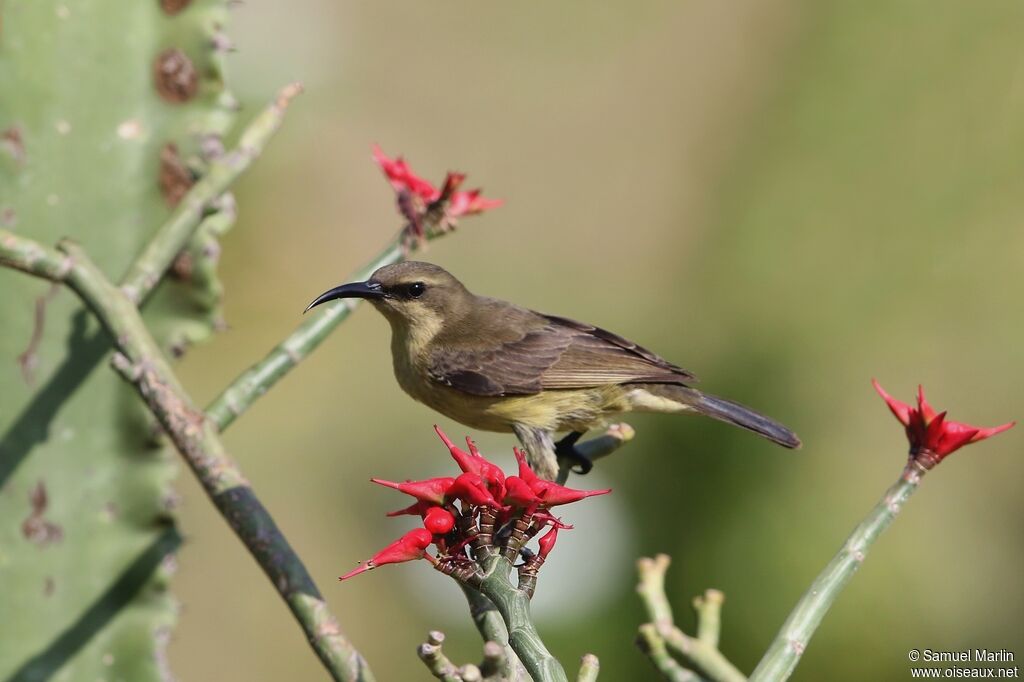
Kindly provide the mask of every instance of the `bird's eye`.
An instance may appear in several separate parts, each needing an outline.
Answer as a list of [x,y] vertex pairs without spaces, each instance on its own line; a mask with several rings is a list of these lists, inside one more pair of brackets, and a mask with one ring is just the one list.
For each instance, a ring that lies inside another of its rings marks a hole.
[[425,292],[426,286],[421,282],[415,282],[409,285],[408,285],[406,290],[407,294],[410,298],[418,298]]

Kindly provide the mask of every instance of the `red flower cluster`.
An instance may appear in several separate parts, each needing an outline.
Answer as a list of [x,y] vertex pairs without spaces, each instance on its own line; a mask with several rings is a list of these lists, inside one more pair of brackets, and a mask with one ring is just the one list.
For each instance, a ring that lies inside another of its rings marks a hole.
[[456,218],[466,215],[474,215],[502,205],[502,200],[487,199],[481,196],[481,189],[463,191],[458,189],[466,178],[465,174],[448,172],[441,189],[434,187],[431,183],[415,174],[402,157],[388,158],[377,145],[373,147],[373,156],[396,193],[399,211],[408,219],[414,233],[419,239],[425,236],[424,224],[432,216],[436,219],[439,227],[445,229],[452,226]]
[[927,470],[932,468],[950,454],[962,447],[991,437],[1014,426],[1013,422],[990,428],[982,428],[946,419],[946,412],[937,413],[926,401],[922,386],[918,388],[917,403],[916,407],[892,398],[874,378],[872,382],[876,390],[886,402],[892,412],[905,428],[910,447],[910,456]]
[[[376,554],[369,560],[340,578],[344,580],[381,565],[421,559],[452,565],[470,561],[466,546],[480,542],[492,543],[496,537],[515,537],[515,554],[531,538],[548,526],[549,531],[539,539],[539,561],[543,562],[554,546],[558,530],[571,528],[550,513],[549,508],[578,501],[587,497],[609,493],[611,489],[588,491],[571,489],[537,477],[519,450],[514,450],[519,467],[517,475],[506,476],[500,467],[484,458],[471,440],[467,437],[468,452],[456,446],[438,426],[435,430],[462,471],[458,477],[442,477],[416,481],[396,482],[375,478],[371,481],[414,497],[416,501],[408,507],[392,512],[388,516],[413,515],[423,518],[423,527],[412,530]],[[432,544],[437,545],[438,557],[432,556],[425,551]]]

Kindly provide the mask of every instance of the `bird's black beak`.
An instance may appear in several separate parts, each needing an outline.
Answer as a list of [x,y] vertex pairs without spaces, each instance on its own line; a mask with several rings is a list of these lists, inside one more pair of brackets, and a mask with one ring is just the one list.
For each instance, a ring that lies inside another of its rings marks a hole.
[[339,286],[325,292],[312,301],[304,312],[307,312],[314,307],[326,302],[337,299],[348,298],[359,298],[368,299],[383,298],[385,294],[380,284],[372,281],[350,283]]

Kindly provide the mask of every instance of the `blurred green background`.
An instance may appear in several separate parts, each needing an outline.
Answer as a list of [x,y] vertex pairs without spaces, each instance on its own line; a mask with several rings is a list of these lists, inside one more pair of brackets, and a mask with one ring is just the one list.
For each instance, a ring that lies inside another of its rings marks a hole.
[[[868,382],[872,376],[907,401],[919,381],[953,418],[989,425],[1024,416],[1020,301],[1024,255],[1024,6],[1019,2],[646,2],[387,3],[303,1],[244,4],[232,18],[234,86],[250,115],[284,82],[297,78],[308,86],[266,155],[236,188],[242,216],[223,249],[229,331],[186,358],[182,377],[203,403],[292,329],[307,301],[370,259],[399,226],[391,192],[369,157],[374,141],[435,181],[454,168],[507,205],[463,224],[423,256],[452,270],[474,290],[601,325],[629,336],[698,374],[705,388],[763,409],[800,432],[806,446],[795,454],[709,420],[637,415],[638,438],[580,486],[612,485],[614,494],[566,510],[578,528],[553,556],[537,594],[540,631],[570,668],[583,652],[596,652],[608,680],[655,679],[631,641],[643,614],[633,592],[633,560],[663,550],[674,557],[668,585],[682,626],[693,627],[688,600],[708,586],[726,591],[722,648],[742,668],[750,671],[797,598],[903,466],[905,438]],[[363,308],[324,346],[232,428],[226,440],[382,681],[425,677],[414,650],[430,627],[446,629],[454,659],[477,660],[480,645],[455,586],[422,566],[389,567],[340,586],[334,579],[409,526],[382,516],[404,501],[367,483],[369,475],[396,478],[447,474],[452,465],[429,428],[439,417],[402,394],[392,378],[386,323]],[[1007,648],[1024,655],[1024,549],[1020,428],[959,454],[935,473],[873,552],[812,642],[795,680],[906,680],[908,649]],[[278,597],[188,475],[181,476],[184,546],[174,587],[184,610],[170,650],[172,668],[184,680],[319,679],[323,674]],[[476,433],[483,450],[511,467],[511,436]],[[451,435],[465,429],[441,419]]]

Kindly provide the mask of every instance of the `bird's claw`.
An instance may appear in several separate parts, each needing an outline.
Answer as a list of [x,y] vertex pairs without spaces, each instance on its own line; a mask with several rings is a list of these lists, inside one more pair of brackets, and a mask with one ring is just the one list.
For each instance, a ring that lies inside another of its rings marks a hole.
[[559,460],[567,460],[573,463],[571,471],[579,475],[584,475],[590,472],[593,468],[593,463],[591,459],[578,450],[575,445],[583,434],[582,432],[571,432],[555,444],[555,454]]

